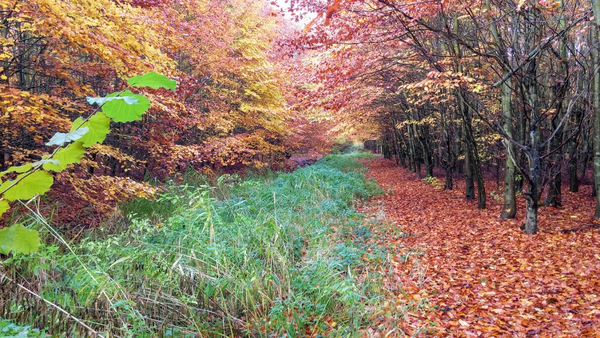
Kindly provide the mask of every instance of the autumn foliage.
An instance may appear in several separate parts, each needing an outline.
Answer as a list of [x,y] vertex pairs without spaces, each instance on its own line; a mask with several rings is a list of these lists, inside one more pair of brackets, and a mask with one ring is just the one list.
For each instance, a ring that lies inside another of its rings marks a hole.
[[[83,165],[57,176],[58,185],[51,195],[70,204],[91,205],[87,213],[102,214],[112,210],[114,200],[146,195],[153,190],[139,181],[151,177],[165,178],[188,168],[218,170],[232,168],[282,166],[291,153],[313,147],[302,140],[303,126],[312,125],[319,129],[320,123],[300,112],[291,112],[282,89],[291,85],[282,64],[284,50],[275,48],[279,32],[285,28],[274,9],[260,2],[232,1],[75,1],[0,1],[0,143],[0,171],[12,166],[34,161],[48,150],[43,144],[56,132],[67,130],[73,120],[93,110],[85,101],[85,96],[96,97],[125,88],[125,78],[153,71],[177,80],[177,92],[160,89],[145,91],[153,107],[140,121],[126,124],[114,122],[104,144],[91,147],[83,160]],[[324,144],[324,136],[315,138],[315,144]]]
[[[569,191],[577,192],[594,157],[592,149],[600,149],[600,94],[597,47],[600,6],[597,1],[507,1],[485,0],[472,2],[379,0],[367,1],[305,1],[294,2],[296,10],[312,12],[314,16],[297,40],[300,45],[318,55],[312,71],[319,90],[313,92],[319,105],[351,116],[356,113],[378,133],[380,149],[386,157],[395,157],[399,163],[424,176],[432,176],[435,167],[445,170],[447,189],[453,189],[452,174],[463,172],[466,178],[465,199],[477,199],[479,209],[487,208],[485,170],[494,165],[504,174],[502,197],[504,205],[499,217],[510,220],[517,215],[517,193],[527,200],[524,231],[532,235],[538,231],[538,208],[544,205],[561,206],[563,191],[562,184],[568,176]],[[600,160],[595,159],[595,185],[599,184]],[[600,198],[594,216],[600,219]]]

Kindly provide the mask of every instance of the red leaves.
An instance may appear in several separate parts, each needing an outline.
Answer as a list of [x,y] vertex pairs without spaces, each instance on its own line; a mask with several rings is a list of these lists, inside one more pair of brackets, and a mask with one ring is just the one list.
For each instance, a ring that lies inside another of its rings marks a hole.
[[494,200],[488,210],[477,210],[476,204],[463,200],[464,182],[458,182],[458,187],[452,191],[440,191],[421,181],[414,175],[383,160],[374,160],[369,173],[386,189],[393,189],[393,195],[378,198],[376,202],[385,203],[385,214],[406,233],[413,234],[400,240],[393,240],[402,252],[394,261],[393,281],[400,290],[394,290],[398,304],[430,304],[413,309],[415,313],[396,324],[408,335],[428,327],[441,336],[463,336],[492,337],[505,335],[551,337],[593,336],[600,325],[600,282],[597,277],[600,271],[600,234],[595,227],[581,227],[582,223],[594,223],[589,217],[595,204],[587,192],[563,195],[565,208],[544,208],[540,210],[540,234],[533,236],[524,235],[519,229],[520,220],[501,222],[498,218],[502,205]]

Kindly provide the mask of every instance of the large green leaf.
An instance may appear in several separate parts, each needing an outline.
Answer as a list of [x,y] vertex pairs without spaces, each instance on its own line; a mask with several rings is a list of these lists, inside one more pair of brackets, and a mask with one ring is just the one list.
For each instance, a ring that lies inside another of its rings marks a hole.
[[134,87],[149,87],[155,89],[161,88],[170,89],[174,91],[176,88],[176,81],[169,79],[163,75],[158,74],[154,72],[150,72],[140,76],[136,76],[128,79],[128,84]]
[[[132,92],[128,90],[121,93],[119,96],[133,96],[138,100],[138,104],[128,104],[122,100],[115,100],[107,102],[102,106],[102,109],[105,114],[116,122],[127,122],[140,120],[143,113],[147,111],[150,106],[149,100],[145,97],[141,95],[132,93]],[[107,96],[112,97],[118,94],[114,93]]]
[[0,253],[5,254],[5,255],[12,251],[14,253],[20,253],[27,254],[31,252],[36,251],[40,243],[39,233],[34,230],[30,230],[20,224],[16,224],[0,230]]
[[81,117],[76,119],[72,124],[71,131],[72,131],[78,128],[89,128],[88,132],[83,135],[78,141],[82,142],[84,147],[89,147],[97,143],[102,143],[110,131],[110,118],[106,116],[106,114],[102,112],[98,112],[93,115],[85,122]]
[[77,163],[80,161],[84,154],[85,150],[83,143],[78,141],[70,144],[70,145],[56,152],[52,158],[53,160],[57,160],[60,162],[58,165],[51,162],[45,163],[43,165],[44,170],[51,171],[59,172],[65,169],[68,164]]
[[[53,183],[53,176],[44,171],[37,171],[30,174],[27,173],[17,176],[16,180],[19,182],[4,193],[4,198],[9,201],[19,200],[17,199],[27,200],[33,197],[37,194],[43,194],[49,190]],[[9,185],[6,184],[11,184],[11,181],[7,181],[0,188],[0,192],[4,189],[2,188]]]
[[0,218],[10,207],[9,202],[3,199],[0,199]]

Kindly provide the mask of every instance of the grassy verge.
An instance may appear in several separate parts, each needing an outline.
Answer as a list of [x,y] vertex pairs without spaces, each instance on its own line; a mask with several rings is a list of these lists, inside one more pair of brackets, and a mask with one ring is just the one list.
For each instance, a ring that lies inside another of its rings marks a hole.
[[[221,176],[214,185],[202,184],[206,181],[197,175],[189,175],[184,184],[172,185],[156,201],[138,200],[122,206],[127,219],[118,217],[69,246],[46,243],[38,253],[5,259],[0,267],[3,274],[0,316],[41,328],[55,336],[86,336],[94,332],[129,337],[193,337],[199,334],[214,336],[353,336],[370,323],[369,308],[375,308],[380,299],[376,274],[370,275],[375,267],[386,262],[386,249],[370,239],[372,225],[352,208],[355,200],[383,192],[377,185],[364,179],[364,169],[353,157],[370,155],[331,155],[312,165],[288,174],[272,174],[242,179],[236,176]],[[33,294],[23,293],[22,285],[28,286]],[[53,304],[40,302],[41,297]]]

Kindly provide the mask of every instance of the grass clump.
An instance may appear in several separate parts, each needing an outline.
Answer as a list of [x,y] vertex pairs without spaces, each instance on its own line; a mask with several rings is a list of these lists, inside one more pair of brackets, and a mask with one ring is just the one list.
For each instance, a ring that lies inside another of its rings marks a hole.
[[[66,250],[59,245],[44,245],[36,254],[11,258],[2,263],[1,269],[11,272],[10,287],[23,280],[35,280],[37,294],[99,332],[131,337],[191,337],[201,334],[215,336],[282,336],[299,337],[304,335],[345,336],[356,334],[366,324],[365,304],[377,297],[367,285],[358,280],[368,255],[363,242],[371,233],[365,226],[361,215],[352,208],[355,200],[383,192],[373,181],[365,181],[363,167],[349,155],[332,155],[292,173],[242,179],[229,175],[219,178],[215,185],[184,183],[170,186],[156,201],[138,200],[122,206],[130,221],[122,221],[119,230],[108,234],[99,230],[89,234]],[[10,313],[20,322],[27,322],[67,336],[90,334],[50,307],[42,320],[32,310],[31,301],[22,297],[19,302],[2,297],[4,311],[0,315]],[[361,240],[357,245],[351,239],[355,232]]]
[[42,332],[38,329],[27,326],[21,326],[14,323],[12,321],[0,318],[0,337],[11,338],[44,338],[49,336]]

